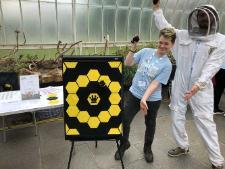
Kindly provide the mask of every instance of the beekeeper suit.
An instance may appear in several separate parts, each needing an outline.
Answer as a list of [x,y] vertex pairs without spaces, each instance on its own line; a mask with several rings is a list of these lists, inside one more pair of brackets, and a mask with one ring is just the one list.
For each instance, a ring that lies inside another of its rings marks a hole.
[[[211,163],[215,166],[222,166],[224,162],[224,158],[221,155],[216,128],[213,118],[213,87],[211,79],[219,69],[225,59],[225,36],[219,33],[218,34],[219,26],[219,18],[216,9],[210,5],[204,5],[193,10],[188,17],[188,30],[176,30],[177,35],[177,39],[172,52],[174,57],[176,60],[177,68],[175,77],[172,83],[172,94],[170,107],[172,114],[172,127],[175,138],[179,147],[188,150],[189,145],[188,138],[185,128],[185,115],[187,108],[187,104],[189,104],[193,113],[193,117],[196,125],[201,135],[207,146]],[[160,30],[166,27],[172,27],[166,20],[161,9],[157,9],[154,11],[155,23],[159,30]],[[190,98],[186,100],[184,98],[187,93],[192,94]],[[201,15],[207,16],[207,21],[202,21]],[[192,92],[192,88],[198,88],[197,92],[193,90],[194,94]]]

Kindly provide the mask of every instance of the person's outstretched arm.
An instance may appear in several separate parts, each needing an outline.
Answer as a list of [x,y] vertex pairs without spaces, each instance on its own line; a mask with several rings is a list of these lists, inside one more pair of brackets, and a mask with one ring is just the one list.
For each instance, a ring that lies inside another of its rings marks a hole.
[[163,12],[161,8],[160,7],[160,0],[153,0],[153,9],[154,13],[152,14],[154,14],[156,27],[160,30],[164,28],[170,27],[174,27],[169,23],[168,23],[163,14]]
[[143,115],[147,115],[148,108],[147,104],[147,100],[157,88],[159,86],[160,82],[157,80],[153,80],[149,86],[148,87],[142,98],[140,102],[140,110],[145,114]]
[[200,76],[197,81],[196,81],[192,87],[185,95],[184,99],[187,101],[200,90],[205,88],[206,86],[211,80],[215,74],[219,71],[220,67],[224,61],[225,59],[225,54],[224,56],[225,51],[225,47],[223,45],[225,43],[221,43],[222,45],[218,47],[218,48],[213,51],[209,57],[202,70],[202,72]]

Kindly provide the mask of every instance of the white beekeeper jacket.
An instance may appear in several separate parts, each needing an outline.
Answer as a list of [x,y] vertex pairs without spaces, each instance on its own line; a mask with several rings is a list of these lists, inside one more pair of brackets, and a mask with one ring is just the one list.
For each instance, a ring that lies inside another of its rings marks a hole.
[[[176,61],[177,69],[172,85],[172,94],[170,107],[172,114],[172,123],[173,133],[178,144],[182,148],[189,148],[188,137],[185,128],[185,115],[188,103],[184,101],[184,96],[185,92],[189,91],[194,84],[198,85],[201,89],[193,96],[192,96],[189,102],[192,110],[195,123],[202,136],[205,141],[209,151],[209,158],[214,165],[222,165],[224,161],[223,157],[221,156],[216,129],[216,126],[213,120],[213,86],[211,80],[212,78],[220,68],[225,59],[225,36],[219,33],[218,34],[219,23],[219,19],[215,10],[214,17],[215,21],[207,31],[202,31],[198,26],[196,16],[199,9],[203,11],[207,11],[209,10],[203,7],[212,7],[210,6],[204,6],[201,8],[196,9],[189,15],[188,22],[188,30],[181,30],[175,29],[177,36],[172,53]],[[166,20],[161,9],[159,9],[154,12],[155,19],[155,23],[159,30],[160,30],[166,27],[172,27]]]

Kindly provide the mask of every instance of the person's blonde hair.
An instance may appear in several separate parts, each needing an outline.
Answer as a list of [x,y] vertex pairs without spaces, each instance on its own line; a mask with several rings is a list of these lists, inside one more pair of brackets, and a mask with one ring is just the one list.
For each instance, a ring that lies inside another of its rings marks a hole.
[[167,39],[169,39],[174,45],[176,38],[176,33],[174,29],[175,28],[165,28],[161,30],[160,29],[159,37],[163,36],[164,37]]

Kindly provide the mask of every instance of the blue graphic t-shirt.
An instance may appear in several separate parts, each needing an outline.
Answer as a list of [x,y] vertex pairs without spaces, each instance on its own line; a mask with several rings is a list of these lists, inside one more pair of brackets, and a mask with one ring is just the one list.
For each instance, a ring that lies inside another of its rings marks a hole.
[[158,87],[152,94],[148,99],[147,101],[156,101],[161,100],[161,84],[167,84],[167,82],[170,76],[172,69],[172,65],[167,55],[161,56],[163,57],[158,57],[156,54],[156,50],[151,48],[145,48],[134,54],[134,60],[137,65],[138,63],[138,68],[132,82],[132,85],[129,90],[135,96],[140,99],[141,99],[145,92],[148,87],[153,80],[156,80],[161,83]]

